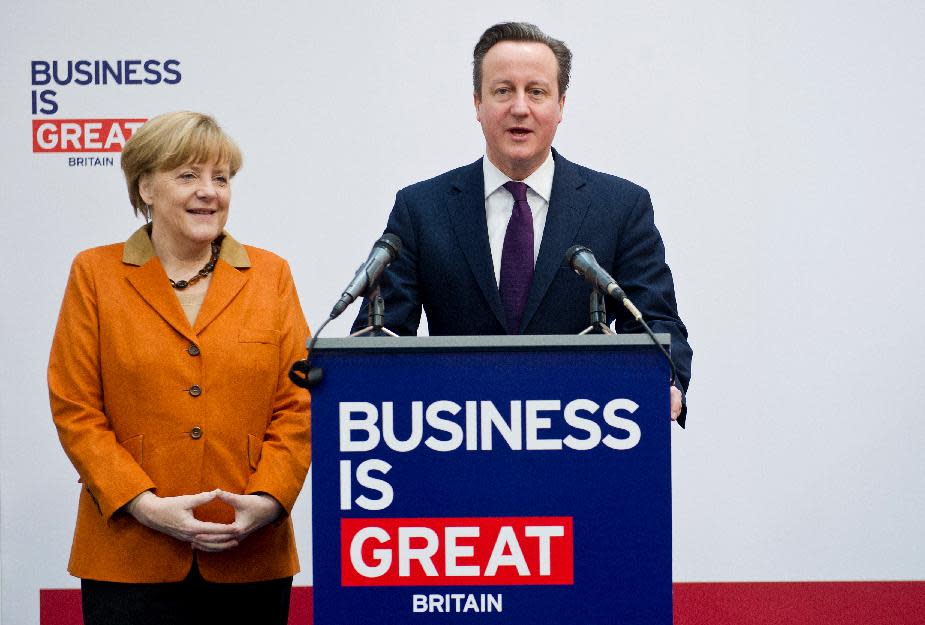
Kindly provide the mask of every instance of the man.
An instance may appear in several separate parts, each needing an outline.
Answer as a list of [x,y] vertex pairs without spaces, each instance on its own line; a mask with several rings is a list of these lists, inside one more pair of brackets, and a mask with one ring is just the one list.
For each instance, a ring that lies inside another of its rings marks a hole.
[[[566,250],[577,243],[587,246],[638,307],[654,332],[669,332],[680,380],[671,389],[671,417],[683,424],[686,411],[682,393],[690,378],[691,349],[676,307],[673,283],[647,191],[631,182],[570,163],[551,147],[563,111],[571,66],[571,53],[562,41],[551,38],[530,23],[502,23],[487,29],[474,48],[474,106],[486,140],[486,156],[474,163],[400,190],[385,230],[399,236],[404,244],[399,258],[390,267],[382,280],[386,327],[400,335],[415,335],[424,307],[430,335],[577,334],[589,325],[589,297],[592,287],[563,263]],[[607,298],[608,318],[620,332],[640,332],[641,328],[617,301]],[[353,329],[365,327],[367,314],[365,301]]]

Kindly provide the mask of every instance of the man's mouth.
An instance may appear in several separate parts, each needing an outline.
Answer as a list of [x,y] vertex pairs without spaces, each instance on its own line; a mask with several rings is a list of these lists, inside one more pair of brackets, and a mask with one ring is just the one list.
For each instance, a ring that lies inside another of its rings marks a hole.
[[529,129],[521,127],[513,127],[507,131],[516,137],[524,137],[531,133]]

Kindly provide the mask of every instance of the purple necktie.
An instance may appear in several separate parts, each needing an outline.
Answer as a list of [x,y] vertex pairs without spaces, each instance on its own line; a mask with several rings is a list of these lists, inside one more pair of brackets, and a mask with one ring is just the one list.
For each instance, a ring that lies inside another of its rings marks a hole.
[[524,182],[509,181],[503,185],[514,197],[513,212],[506,231],[502,250],[499,291],[506,317],[509,334],[517,334],[520,330],[521,322],[534,271],[534,241],[533,218],[526,196],[527,186]]

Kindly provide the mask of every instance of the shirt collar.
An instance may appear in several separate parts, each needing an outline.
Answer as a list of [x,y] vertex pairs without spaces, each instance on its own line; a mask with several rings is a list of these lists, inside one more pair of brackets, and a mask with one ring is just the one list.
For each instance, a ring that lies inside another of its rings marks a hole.
[[[551,195],[555,165],[551,149],[549,154],[543,163],[529,176],[523,180],[530,189],[549,203]],[[486,154],[482,160],[483,164],[484,190],[486,199],[511,179],[497,168],[490,160]]]
[[[150,238],[150,224],[146,224],[134,232],[125,243],[123,258],[124,263],[138,266],[142,266],[156,254]],[[236,268],[249,268],[251,264],[246,249],[225,231],[223,231],[224,235],[221,246],[219,258]]]

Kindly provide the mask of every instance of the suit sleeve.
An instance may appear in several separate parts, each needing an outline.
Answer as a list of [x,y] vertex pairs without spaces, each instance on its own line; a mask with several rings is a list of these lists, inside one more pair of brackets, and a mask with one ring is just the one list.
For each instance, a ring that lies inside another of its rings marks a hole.
[[[671,271],[665,261],[665,248],[655,224],[653,206],[648,192],[642,189],[631,211],[617,245],[618,251],[612,273],[627,295],[637,306],[654,332],[668,332],[671,336],[671,353],[677,367],[682,392],[687,390],[691,374],[692,350],[687,340],[688,332],[678,313]],[[622,306],[614,304],[612,309],[616,311],[616,327],[622,332],[639,332],[643,330]]]
[[245,493],[250,494],[261,492],[271,495],[290,514],[304,482],[311,461],[310,396],[308,392],[295,386],[287,375],[292,363],[303,357],[309,330],[306,323],[288,264],[284,263],[278,287],[279,314],[281,333],[279,368],[276,392],[273,402],[271,419],[264,435],[260,458],[256,470],[249,479]]
[[91,258],[82,253],[75,260],[71,269],[52,345],[48,370],[48,382],[51,410],[62,446],[78,473],[85,488],[96,503],[101,514],[107,522],[115,512],[140,493],[156,487],[154,483],[127,449],[118,442],[106,414],[102,386],[100,360],[99,311]]
[[[420,324],[422,305],[420,290],[418,262],[418,245],[411,213],[405,201],[403,192],[399,191],[385,231],[399,237],[403,243],[399,256],[389,267],[384,274],[380,284],[381,292],[385,305],[384,326],[399,335],[406,336],[416,336]],[[367,327],[368,301],[364,299],[351,331],[355,332]]]

